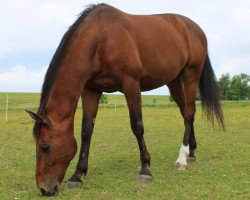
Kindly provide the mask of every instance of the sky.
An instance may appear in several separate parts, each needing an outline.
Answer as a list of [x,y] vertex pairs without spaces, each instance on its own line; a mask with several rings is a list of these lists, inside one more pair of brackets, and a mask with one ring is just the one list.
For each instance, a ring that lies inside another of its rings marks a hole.
[[[104,2],[131,14],[177,13],[187,16],[199,24],[206,34],[208,41],[208,48],[211,61],[217,77],[224,73],[228,73],[232,76],[237,74],[244,73],[250,74],[250,0],[208,0],[204,1],[196,0],[145,0],[141,1],[129,0],[111,0],[101,1],[77,0],[0,0],[0,92],[40,92],[44,76],[51,59],[63,35],[71,24],[75,21],[79,13],[83,10],[90,4]],[[165,95],[169,93],[166,87],[162,87],[145,94],[160,94]]]

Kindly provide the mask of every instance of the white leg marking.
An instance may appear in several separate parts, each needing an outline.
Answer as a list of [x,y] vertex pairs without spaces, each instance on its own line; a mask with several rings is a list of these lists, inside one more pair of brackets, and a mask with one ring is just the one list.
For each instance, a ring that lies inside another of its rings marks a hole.
[[189,154],[189,145],[186,146],[182,144],[181,148],[180,149],[179,156],[176,162],[176,164],[185,165],[186,167],[187,163],[187,158]]

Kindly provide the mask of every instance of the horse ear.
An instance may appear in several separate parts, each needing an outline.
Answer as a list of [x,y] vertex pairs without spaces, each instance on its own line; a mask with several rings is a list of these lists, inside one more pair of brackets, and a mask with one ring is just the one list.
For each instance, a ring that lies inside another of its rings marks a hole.
[[34,112],[26,110],[26,111],[30,116],[30,117],[38,123],[45,123],[43,119],[37,114],[34,113]]

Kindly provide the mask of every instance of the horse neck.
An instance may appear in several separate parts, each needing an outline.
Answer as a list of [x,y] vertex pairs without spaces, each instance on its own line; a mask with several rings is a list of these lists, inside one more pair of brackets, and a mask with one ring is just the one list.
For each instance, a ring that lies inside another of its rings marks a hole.
[[64,62],[58,71],[49,95],[47,103],[45,107],[46,114],[55,122],[60,123],[67,121],[73,123],[74,116],[84,83],[82,71],[80,73],[77,67],[77,63],[71,62],[71,65],[66,64],[69,62]]
[[78,87],[75,80],[73,80],[69,79],[68,74],[66,74],[62,76],[63,77],[58,76],[51,90],[45,110],[46,110],[46,114],[55,121],[57,122],[61,122],[65,120],[73,120],[74,115],[76,110],[77,104],[80,94],[80,89],[78,84]]
[[[54,120],[60,122],[66,119],[71,120],[73,123],[74,116],[77,106],[78,101],[85,83],[91,75],[89,65],[90,65],[91,55],[95,52],[96,44],[96,40],[93,34],[86,34],[86,31],[79,31],[76,37],[72,40],[70,45],[65,56],[61,59],[61,64],[58,70],[52,87],[50,93],[46,107],[45,111],[49,116],[54,118]],[[85,42],[78,42],[83,40]]]

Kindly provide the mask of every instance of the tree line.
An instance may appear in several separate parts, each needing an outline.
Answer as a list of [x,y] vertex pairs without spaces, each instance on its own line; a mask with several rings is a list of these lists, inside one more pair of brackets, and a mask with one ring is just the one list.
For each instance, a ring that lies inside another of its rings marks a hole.
[[[225,73],[227,74],[222,74],[218,81],[217,80],[220,91],[221,100],[250,100],[250,86],[249,81],[250,83],[250,77],[248,74],[242,73],[238,75],[234,75],[232,78],[229,73]],[[196,100],[200,100],[200,96],[198,91],[196,98]],[[169,100],[172,102],[173,102],[173,98],[170,96]]]
[[239,75],[235,75],[232,77],[231,78],[229,73],[225,73],[227,74],[222,74],[218,81],[218,85],[220,89],[221,95],[221,99],[224,100],[249,100],[250,98],[250,87],[249,83],[250,81],[250,77],[248,74],[242,73]]

